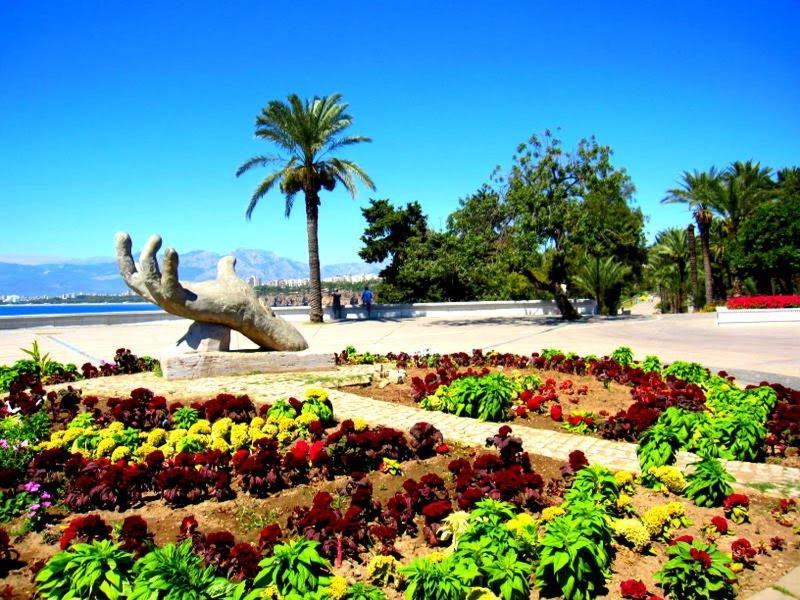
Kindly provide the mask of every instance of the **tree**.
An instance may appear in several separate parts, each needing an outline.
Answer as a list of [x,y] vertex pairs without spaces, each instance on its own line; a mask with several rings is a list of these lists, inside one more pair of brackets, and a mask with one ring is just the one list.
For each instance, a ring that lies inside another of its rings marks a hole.
[[241,165],[236,172],[237,177],[255,167],[279,165],[277,169],[269,173],[261,182],[253,194],[246,210],[246,219],[250,219],[257,204],[277,183],[285,199],[285,216],[290,217],[296,195],[300,192],[304,194],[306,214],[309,264],[310,318],[311,322],[323,322],[318,233],[320,194],[321,189],[332,191],[338,182],[355,198],[356,193],[355,177],[372,190],[375,186],[369,176],[354,162],[333,156],[332,153],[342,148],[371,140],[367,137],[345,135],[344,131],[352,125],[352,117],[345,112],[348,105],[342,102],[340,93],[303,101],[293,93],[285,102],[274,100],[267,104],[256,119],[255,136],[274,144],[287,155],[257,155]]
[[796,197],[800,197],[800,167],[789,167],[777,171],[777,196],[784,199]]
[[580,264],[579,268],[573,279],[575,286],[579,289],[593,296],[596,300],[600,314],[616,314],[617,306],[609,306],[605,304],[605,298],[610,290],[621,283],[631,269],[611,257],[590,256],[586,255]]
[[689,224],[686,229],[689,258],[689,272],[691,289],[690,290],[692,307],[697,308],[698,296],[697,258],[695,231],[693,224]]
[[707,305],[713,301],[714,293],[710,241],[710,232],[713,219],[715,204],[721,194],[721,183],[719,174],[713,166],[708,172],[684,172],[680,183],[680,187],[668,190],[662,203],[683,203],[687,204],[692,213],[698,228],[701,244],[705,281],[705,296]]
[[791,293],[796,287],[796,281],[800,273],[800,206],[800,195],[772,203],[763,204],[741,223],[738,238],[732,253],[732,260],[736,265],[754,278],[758,285],[759,291],[763,293],[774,293],[773,281],[782,293]]
[[690,255],[686,231],[678,228],[670,228],[659,233],[656,237],[656,242],[651,251],[651,263],[656,272],[666,273],[665,279],[672,284],[670,291],[673,301],[673,312],[683,312],[687,266],[689,265]]
[[496,181],[505,188],[505,198],[510,210],[514,243],[519,250],[517,266],[535,287],[552,294],[564,319],[577,319],[578,315],[568,298],[569,270],[568,258],[575,248],[574,235],[587,213],[583,208],[588,198],[596,196],[606,203],[621,198],[627,201],[632,195],[634,188],[626,172],[614,168],[610,162],[611,148],[598,144],[594,138],[580,140],[574,152],[565,152],[561,143],[549,130],[541,136],[535,135],[517,148],[512,167],[507,177],[497,177]]

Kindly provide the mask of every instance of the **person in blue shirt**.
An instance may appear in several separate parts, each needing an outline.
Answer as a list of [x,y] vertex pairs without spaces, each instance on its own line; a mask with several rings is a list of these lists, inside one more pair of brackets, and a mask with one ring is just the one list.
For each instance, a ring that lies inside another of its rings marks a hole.
[[361,295],[361,300],[367,311],[368,320],[371,316],[371,309],[373,298],[373,292],[366,285]]

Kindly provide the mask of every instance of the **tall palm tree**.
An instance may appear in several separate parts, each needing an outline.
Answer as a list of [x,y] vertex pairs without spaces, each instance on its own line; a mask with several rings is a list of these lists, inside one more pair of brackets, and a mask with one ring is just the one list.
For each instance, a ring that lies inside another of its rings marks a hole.
[[714,297],[713,280],[710,245],[710,230],[713,219],[715,207],[721,192],[720,175],[713,166],[708,172],[684,172],[679,187],[667,191],[667,195],[662,199],[662,203],[683,203],[687,204],[692,213],[698,228],[703,258],[705,286],[706,304],[710,304]]
[[601,314],[606,314],[608,309],[605,305],[606,294],[615,286],[621,283],[630,271],[630,268],[622,264],[613,257],[599,258],[601,257],[587,255],[580,264],[576,274],[573,278],[573,284],[579,289],[593,296],[597,300],[598,310]]
[[698,290],[697,263],[697,259],[696,242],[694,225],[690,223],[686,229],[686,235],[688,247],[689,259],[690,290],[692,307],[697,308]]
[[656,243],[651,250],[652,263],[658,266],[665,266],[672,267],[671,272],[677,276],[674,288],[674,312],[682,312],[684,303],[686,275],[690,257],[687,235],[687,231],[679,228],[670,228],[659,233],[656,237]]
[[334,157],[332,153],[340,148],[372,140],[368,137],[343,135],[344,131],[352,124],[352,117],[345,112],[348,106],[338,94],[303,101],[293,93],[285,102],[273,100],[266,105],[256,119],[255,136],[276,145],[285,155],[258,155],[243,163],[236,172],[237,177],[255,167],[274,165],[278,167],[264,178],[254,192],[246,209],[246,217],[249,221],[260,199],[264,197],[277,182],[285,200],[285,216],[290,217],[296,193],[303,192],[306,210],[310,283],[310,321],[323,322],[318,241],[319,194],[322,189],[330,191],[340,182],[354,198],[357,192],[354,177],[371,189],[375,189],[373,182],[363,169],[352,161]]
[[[722,220],[725,233],[730,239],[735,240],[737,236],[740,223],[754,211],[760,205],[768,201],[773,197],[776,185],[771,176],[771,169],[767,167],[762,168],[759,163],[736,161],[722,173],[721,180],[720,194],[714,204],[714,210]],[[737,268],[732,265],[732,291],[734,296],[741,296],[743,287],[741,276]]]

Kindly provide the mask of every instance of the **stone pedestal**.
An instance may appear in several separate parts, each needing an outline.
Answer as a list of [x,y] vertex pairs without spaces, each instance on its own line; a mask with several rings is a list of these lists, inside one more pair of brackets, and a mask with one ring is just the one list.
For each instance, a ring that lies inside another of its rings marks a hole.
[[199,352],[166,356],[161,361],[163,376],[167,379],[193,379],[197,378],[283,372],[319,371],[336,369],[334,353],[319,354],[273,351],[235,351],[233,352]]
[[226,326],[195,321],[190,326],[182,338],[178,340],[174,352],[179,353],[202,352],[215,352],[228,351],[230,348],[231,329]]

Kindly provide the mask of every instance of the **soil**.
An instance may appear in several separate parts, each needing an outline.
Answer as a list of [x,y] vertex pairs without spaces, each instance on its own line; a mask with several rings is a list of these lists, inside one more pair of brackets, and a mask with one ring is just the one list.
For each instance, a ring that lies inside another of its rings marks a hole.
[[[336,494],[346,481],[344,476],[331,481],[323,481],[295,487],[265,499],[257,499],[241,493],[234,500],[223,502],[208,501],[181,508],[171,508],[158,498],[148,501],[140,508],[123,512],[97,511],[110,525],[136,513],[144,516],[159,545],[176,540],[181,519],[194,514],[204,533],[220,530],[229,530],[241,541],[256,542],[261,527],[277,521],[282,527],[295,507],[309,505],[314,495],[323,490]],[[776,581],[800,562],[799,539],[790,528],[779,526],[769,512],[778,501],[754,494],[749,494],[751,523],[740,525],[731,524],[734,533],[716,540],[720,548],[727,552],[733,540],[744,536],[755,546],[777,535],[786,539],[786,550],[758,556],[756,570],[746,570],[740,574],[740,597],[746,597]],[[46,560],[58,550],[58,540],[64,527],[74,515],[65,515],[61,521],[52,524],[42,532],[33,532],[14,540],[13,545],[20,554],[20,561],[0,570],[3,583],[11,584],[16,592],[13,598],[31,598],[34,592],[30,565]],[[397,476],[376,472],[367,475],[373,485],[375,498],[383,503],[400,488],[406,478],[418,479],[426,473],[434,472],[451,482],[447,464],[456,457],[472,458],[487,449],[451,445],[451,454],[422,461],[417,460],[403,463],[403,475]],[[666,544],[654,543],[651,555],[641,555],[615,543],[616,553],[607,592],[603,597],[618,599],[620,582],[630,578],[642,580],[654,594],[658,592],[652,577],[666,560]],[[683,500],[687,513],[693,524],[677,533],[702,536],[701,529],[713,516],[722,515],[722,509],[699,508]],[[679,499],[638,487],[634,498],[634,506],[640,514],[652,506]],[[431,551],[420,535],[416,538],[404,537],[396,545],[405,562]],[[560,462],[532,454],[533,467],[547,480],[560,477]],[[365,565],[347,561],[335,572],[352,580],[361,578]],[[401,600],[402,594],[394,590],[387,590],[387,596],[393,600]],[[530,598],[540,598],[535,589]],[[17,522],[6,528],[13,531]]]

